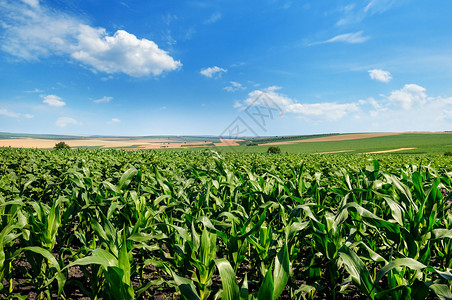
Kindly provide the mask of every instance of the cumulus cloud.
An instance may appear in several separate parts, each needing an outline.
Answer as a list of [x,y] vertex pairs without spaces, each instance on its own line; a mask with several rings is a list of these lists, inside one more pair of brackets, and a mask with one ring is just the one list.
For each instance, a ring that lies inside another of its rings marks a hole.
[[93,100],[94,103],[109,103],[112,99],[113,101],[113,97],[109,97],[105,96],[104,97],[99,99]]
[[237,82],[231,81],[230,82],[230,86],[224,87],[223,89],[229,92],[235,92],[239,90],[243,90],[247,88],[243,86],[243,85]]
[[[277,107],[285,113],[293,114],[308,119],[316,120],[335,121],[342,118],[349,113],[359,111],[358,103],[347,103],[343,104],[334,102],[310,103],[301,103],[283,94],[275,92],[280,89],[280,87],[272,86],[262,90],[256,90],[248,94],[248,98],[244,102],[247,106],[252,105],[263,105],[262,100],[267,102],[271,101],[273,106]],[[236,107],[239,107],[236,102]]]
[[124,73],[136,77],[152,74],[157,76],[166,71],[176,70],[181,66],[181,62],[175,60],[167,54],[167,52],[161,49],[152,41],[145,39],[139,39],[134,35],[122,30],[118,30],[113,36],[109,36],[103,28],[95,28],[85,25],[80,25],[80,32],[76,39],[78,39],[77,50],[72,52],[71,56],[85,64],[91,66],[96,70],[111,74],[112,73]]
[[217,13],[213,13],[208,19],[204,21],[204,24],[209,24],[214,23],[221,19],[222,18],[222,14],[219,12],[215,12]]
[[52,10],[40,5],[39,1],[27,0],[20,2],[9,0],[1,0],[0,5],[0,15],[3,20],[3,26],[4,31],[1,36],[2,50],[18,58],[28,60],[38,60],[45,57],[54,56],[70,57],[84,65],[91,67],[93,71],[98,71],[110,74],[115,73],[123,73],[136,77],[152,74],[156,76],[165,71],[172,71],[182,67],[181,61],[176,61],[165,51],[159,48],[153,41],[138,38],[134,35],[123,30],[119,30],[110,36],[104,28],[95,28],[85,24],[79,19],[56,10]]
[[369,70],[368,72],[371,79],[386,83],[390,81],[392,78],[391,74],[389,71],[385,71],[380,69],[372,69],[374,70]]
[[45,95],[47,96],[41,95],[41,98],[44,98],[43,103],[45,103],[51,106],[56,107],[62,107],[66,105],[67,104],[63,101],[60,100],[63,99],[55,95]]
[[340,34],[324,41],[314,42],[309,44],[309,46],[323,44],[340,42],[344,43],[355,44],[362,43],[366,42],[369,38],[368,36],[363,36],[363,31],[358,31],[360,32]]
[[221,77],[221,74],[227,72],[227,69],[224,69],[217,66],[213,66],[215,67],[210,67],[202,69],[200,72],[200,74],[209,78],[211,78],[215,76]]
[[398,90],[392,91],[390,96],[388,98],[389,101],[393,103],[401,106],[405,109],[410,109],[413,105],[417,104],[418,105],[422,105],[426,103],[428,98],[426,92],[425,88],[415,84],[406,84],[402,89]]
[[[270,107],[275,107],[284,112],[286,116],[297,116],[301,121],[300,126],[320,128],[324,131],[336,132],[367,131],[375,132],[382,131],[439,131],[446,130],[452,126],[452,97],[430,96],[424,87],[416,84],[407,84],[402,87],[387,94],[360,100],[343,103],[332,101],[305,103],[294,99],[280,92],[280,87],[275,86],[250,92],[245,100],[235,102],[234,107],[240,111],[247,111],[252,106],[261,106],[261,114],[265,111],[268,102],[274,102]],[[297,122],[295,119],[289,122]]]
[[55,121],[56,126],[61,127],[65,127],[69,125],[81,125],[81,122],[78,121],[73,118],[69,117],[59,117],[56,122]]

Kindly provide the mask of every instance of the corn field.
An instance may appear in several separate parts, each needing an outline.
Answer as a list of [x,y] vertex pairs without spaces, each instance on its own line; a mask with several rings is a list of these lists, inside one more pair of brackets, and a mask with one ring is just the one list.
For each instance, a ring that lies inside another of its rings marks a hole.
[[451,157],[408,155],[312,155],[220,154],[212,151],[172,152],[102,150],[33,150],[0,148],[0,298],[9,299],[336,299],[452,299],[452,161]]

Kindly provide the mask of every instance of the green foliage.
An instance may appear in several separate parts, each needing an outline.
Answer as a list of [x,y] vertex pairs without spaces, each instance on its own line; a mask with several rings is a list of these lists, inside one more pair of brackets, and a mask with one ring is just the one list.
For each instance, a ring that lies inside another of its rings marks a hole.
[[0,298],[13,299],[26,297],[73,299],[82,295],[92,299],[120,299],[151,298],[157,291],[184,299],[312,299],[316,298],[339,299],[345,297],[376,299],[450,299],[452,279],[452,221],[450,195],[452,188],[452,158],[442,155],[379,156],[379,162],[365,155],[313,155],[219,154],[213,151],[181,152],[128,151],[75,149],[66,151],[1,148],[0,156]]
[[271,146],[267,149],[267,153],[276,154],[280,154],[281,152],[281,151],[280,147],[276,146]]
[[56,143],[54,147],[55,150],[64,149],[68,149],[71,147],[63,141],[60,142]]

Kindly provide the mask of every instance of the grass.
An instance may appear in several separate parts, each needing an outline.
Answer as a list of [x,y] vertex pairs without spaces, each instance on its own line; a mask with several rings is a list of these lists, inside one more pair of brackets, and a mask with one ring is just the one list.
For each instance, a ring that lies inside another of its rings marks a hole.
[[238,143],[241,145],[246,145],[250,144],[254,145],[259,144],[264,144],[278,142],[282,142],[293,141],[309,139],[314,138],[326,137],[331,136],[338,135],[338,133],[330,133],[332,134],[327,134],[307,135],[285,136],[266,137],[258,138],[247,139]]
[[[363,153],[388,150],[402,148],[416,148],[411,150],[406,150],[394,153],[400,154],[405,153],[417,154],[432,153],[439,154],[452,150],[452,134],[420,134],[410,133],[391,136],[387,136],[353,140],[340,141],[320,142],[298,143],[294,144],[278,145],[282,152],[295,153],[316,153],[331,152],[347,150],[351,150],[350,153]],[[216,147],[217,150],[228,152],[236,152],[263,153],[267,151],[268,146],[239,146],[235,147]]]

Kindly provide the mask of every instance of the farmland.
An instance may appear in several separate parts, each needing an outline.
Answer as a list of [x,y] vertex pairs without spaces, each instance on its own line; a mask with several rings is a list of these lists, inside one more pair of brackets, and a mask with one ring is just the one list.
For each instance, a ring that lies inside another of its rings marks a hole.
[[50,150],[0,148],[0,213],[1,217],[0,250],[0,294],[2,298],[123,299],[216,299],[346,299],[359,298],[382,299],[451,299],[452,238],[451,157],[442,155],[334,154],[323,155],[289,154],[218,153],[213,151],[134,151],[78,149]]
[[118,137],[50,135],[17,134],[9,133],[0,133],[0,147],[27,148],[52,149],[57,142],[62,141],[74,148],[109,149],[125,149],[129,150],[150,149],[158,149],[162,150],[173,149],[181,150],[202,149],[212,149],[223,152],[234,152],[265,153],[270,145],[276,145],[281,148],[283,153],[367,153],[378,152],[382,153],[388,151],[403,154],[409,153],[416,154],[438,154],[452,151],[452,132],[437,132],[435,133],[365,133],[343,134],[333,134],[248,138],[237,139],[201,136],[128,136]]

